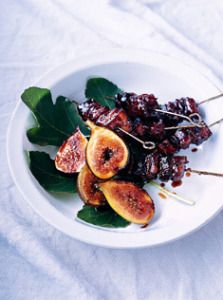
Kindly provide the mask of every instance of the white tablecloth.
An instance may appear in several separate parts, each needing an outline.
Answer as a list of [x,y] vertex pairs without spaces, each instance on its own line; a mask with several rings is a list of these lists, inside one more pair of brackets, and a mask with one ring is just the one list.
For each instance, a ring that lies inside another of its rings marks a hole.
[[5,150],[6,130],[11,113],[22,91],[33,83],[46,71],[64,62],[85,54],[112,47],[127,47],[153,50],[170,55],[191,63],[196,60],[201,63],[205,72],[210,76],[214,74],[223,81],[223,0],[176,0],[126,1],[112,0],[108,1],[92,0],[73,1],[65,0],[11,0],[1,1],[0,12],[0,143],[1,148],[0,161],[0,300],[48,299],[111,300],[159,299],[164,300],[174,299],[187,300],[223,299],[223,233],[223,213],[219,214],[214,220],[197,232],[181,240],[163,246],[150,249],[125,251],[104,249],[84,244],[68,237],[53,228],[40,218],[27,204],[19,194],[10,176],[7,164]]

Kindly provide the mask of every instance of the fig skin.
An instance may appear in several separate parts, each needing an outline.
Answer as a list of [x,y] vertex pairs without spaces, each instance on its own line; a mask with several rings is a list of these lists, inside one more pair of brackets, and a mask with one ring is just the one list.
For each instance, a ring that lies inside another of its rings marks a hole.
[[85,164],[86,159],[86,155],[85,154],[88,141],[84,135],[82,133],[79,128],[77,128],[72,136],[69,137],[60,147],[55,158],[55,165],[58,170],[64,173],[75,173],[80,172],[80,171]]
[[154,215],[155,209],[153,201],[146,191],[140,188],[131,182],[115,180],[112,180],[97,184],[103,193],[108,203],[115,212],[122,217],[128,221],[138,224],[147,224],[151,220]]
[[100,181],[91,171],[87,165],[86,163],[85,165],[82,169],[78,175],[77,180],[77,187],[80,198],[84,201],[85,204],[93,206],[99,206],[104,205],[107,203],[105,198],[103,194],[97,187],[97,185]]
[[86,153],[87,164],[96,177],[105,180],[110,178],[117,174],[119,170],[123,169],[127,165],[129,158],[129,152],[127,147],[123,140],[114,132],[106,128],[98,126],[88,120],[86,123],[91,129],[91,134],[90,139],[87,146]]

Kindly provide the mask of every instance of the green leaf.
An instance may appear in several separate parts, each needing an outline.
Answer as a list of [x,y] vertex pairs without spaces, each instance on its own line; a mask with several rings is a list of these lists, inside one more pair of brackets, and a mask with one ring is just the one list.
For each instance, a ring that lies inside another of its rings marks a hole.
[[69,100],[63,96],[59,96],[56,100],[56,104],[53,104],[52,97],[50,91],[47,89],[35,87],[30,87],[24,91],[21,97],[23,101],[30,109],[33,113],[37,122],[37,126],[27,130],[27,136],[30,142],[41,145],[51,145],[60,146],[75,130],[79,126],[83,134],[89,134],[89,131],[78,113],[77,106]]
[[110,207],[102,208],[95,208],[91,206],[84,205],[82,209],[78,212],[77,216],[82,220],[88,223],[104,227],[116,228],[121,227],[125,227],[129,225],[130,223],[115,213]]
[[32,173],[39,183],[43,188],[50,192],[59,192],[76,193],[76,180],[74,175],[68,175],[61,172],[56,169],[54,161],[50,157],[47,153],[34,151],[29,152],[30,165],[30,169]]
[[103,106],[107,106],[111,109],[115,108],[115,101],[114,96],[118,93],[122,92],[123,91],[110,81],[104,78],[98,77],[94,78],[90,78],[87,82],[85,91],[85,95],[87,98],[91,98],[95,100]]

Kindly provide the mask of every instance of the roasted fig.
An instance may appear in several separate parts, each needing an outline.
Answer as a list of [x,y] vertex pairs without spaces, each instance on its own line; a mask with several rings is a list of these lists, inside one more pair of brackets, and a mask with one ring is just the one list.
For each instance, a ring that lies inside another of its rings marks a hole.
[[95,124],[88,120],[87,124],[91,129],[91,134],[89,142],[87,147],[86,154],[87,162],[91,170],[95,176],[101,179],[108,179],[112,177],[117,174],[119,170],[125,167],[128,162],[129,154],[128,149],[126,145],[122,139],[112,131],[103,127],[96,126]]
[[66,173],[75,173],[80,171],[85,164],[85,152],[88,141],[86,138],[81,132],[79,128],[77,128],[73,135],[68,138],[62,145],[59,149],[55,158],[55,165],[58,170],[63,172]]
[[99,183],[100,179],[97,178],[91,171],[87,165],[85,165],[82,169],[78,175],[77,182],[78,192],[81,198],[84,202],[84,203],[89,205],[96,206],[104,205],[106,202],[105,198],[102,192],[98,189],[97,184]]
[[149,222],[152,218],[155,210],[153,201],[152,200],[146,191],[140,188],[131,182],[115,180],[112,180],[97,184],[103,193],[108,203],[112,208],[115,212],[128,221],[139,224],[145,224]]

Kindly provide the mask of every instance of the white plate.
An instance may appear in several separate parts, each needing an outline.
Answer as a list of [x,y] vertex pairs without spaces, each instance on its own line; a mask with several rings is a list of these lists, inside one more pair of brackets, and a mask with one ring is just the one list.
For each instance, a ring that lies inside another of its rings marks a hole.
[[[75,219],[76,214],[82,203],[78,197],[74,198],[70,196],[60,197],[47,193],[38,183],[30,172],[26,161],[24,151],[32,149],[46,149],[30,144],[27,140],[25,135],[26,129],[31,122],[30,112],[20,100],[11,119],[8,134],[7,152],[10,169],[14,180],[18,188],[24,197],[33,208],[37,212],[48,222],[63,232],[79,240],[96,245],[115,248],[134,248],[158,245],[180,238],[200,227],[212,218],[222,207],[223,203],[222,188],[222,179],[214,177],[194,175],[183,180],[183,185],[174,191],[196,201],[196,206],[188,206],[171,199],[161,200],[156,189],[149,187],[147,189],[154,199],[156,207],[155,217],[149,226],[143,229],[136,225],[132,225],[124,229],[105,229],[86,224]],[[220,89],[217,79],[212,82],[197,70],[169,57],[150,52],[122,50],[112,50],[108,53],[72,61],[61,66],[46,75],[34,85],[51,89],[53,96],[63,95],[82,101],[84,97],[84,89],[87,78],[93,75],[101,76],[111,80],[126,91],[145,92],[152,92],[163,102],[184,96],[191,96],[199,100],[218,94]],[[193,153],[189,150],[185,152],[189,157],[191,168],[219,171],[223,170],[222,150],[223,132],[221,126],[216,126],[213,137],[199,148],[199,152]],[[218,119],[223,116],[223,102],[218,100],[214,103],[205,105],[206,119],[208,123]],[[45,148],[51,151],[53,147]]]

